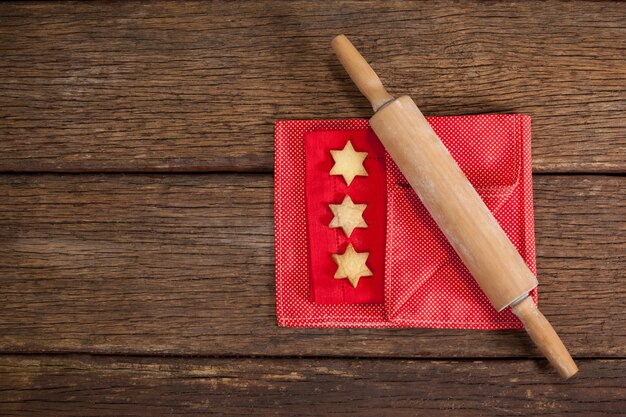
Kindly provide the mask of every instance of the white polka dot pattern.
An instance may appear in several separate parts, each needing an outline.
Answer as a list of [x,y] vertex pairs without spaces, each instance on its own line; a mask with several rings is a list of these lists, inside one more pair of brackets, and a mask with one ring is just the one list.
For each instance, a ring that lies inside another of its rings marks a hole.
[[[495,311],[443,236],[417,197],[387,154],[387,228],[385,262],[385,303],[380,305],[364,304],[317,304],[309,300],[309,268],[306,229],[304,133],[317,130],[357,130],[369,127],[367,120],[278,121],[275,126],[275,227],[277,319],[279,325],[295,327],[422,327],[490,329],[521,328],[521,324],[508,309],[499,313]],[[530,117],[521,115],[478,115],[472,116],[431,117],[427,119],[466,174],[533,272],[536,273],[535,261],[530,142]],[[532,294],[536,302],[536,290]]]

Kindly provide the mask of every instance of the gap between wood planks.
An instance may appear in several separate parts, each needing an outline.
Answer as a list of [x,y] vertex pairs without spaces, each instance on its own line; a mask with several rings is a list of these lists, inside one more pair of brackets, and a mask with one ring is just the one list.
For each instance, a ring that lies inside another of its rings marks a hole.
[[[36,352],[24,352],[4,351],[0,350],[0,356],[31,357],[41,356],[60,357],[89,357],[122,358],[153,359],[181,358],[194,359],[229,359],[290,360],[348,360],[352,359],[362,361],[406,361],[406,360],[427,362],[438,361],[470,362],[477,361],[493,362],[504,361],[540,361],[548,362],[542,354],[523,356],[499,356],[495,357],[479,356],[434,356],[430,357],[401,355],[395,356],[353,356],[339,355],[335,356],[325,355],[282,355],[248,354],[233,355],[225,354],[215,354],[174,353],[170,354],[164,353],[118,353],[94,352],[86,350],[66,351],[57,351],[51,350]],[[591,361],[595,360],[612,361],[619,361],[626,360],[626,356],[581,355],[575,357],[575,361]],[[420,339],[416,335],[416,340]]]
[[[144,175],[228,175],[236,174],[249,175],[265,175],[269,174],[273,175],[275,171],[246,169],[239,170],[235,168],[230,170],[226,169],[188,170],[171,170],[167,171],[157,170],[135,170],[131,169],[119,170],[104,170],[100,169],[92,171],[83,169],[74,171],[65,169],[61,170],[19,171],[14,171],[8,170],[0,171],[0,175],[22,175],[26,176],[47,175],[79,175],[83,174],[88,175],[117,175],[121,174]],[[533,177],[542,176],[618,176],[616,177],[626,176],[626,171],[618,170],[614,171],[600,171],[596,172],[592,171],[549,171],[545,172],[539,171],[533,171]]]

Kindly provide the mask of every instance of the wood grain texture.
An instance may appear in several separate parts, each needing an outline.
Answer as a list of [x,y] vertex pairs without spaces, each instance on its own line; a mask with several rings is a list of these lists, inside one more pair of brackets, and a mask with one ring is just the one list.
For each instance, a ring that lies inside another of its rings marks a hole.
[[273,122],[278,119],[368,117],[371,113],[367,103],[347,77],[329,48],[331,38],[341,32],[347,33],[381,75],[390,92],[411,94],[426,115],[516,112],[530,114],[534,120],[533,158],[535,172],[626,172],[625,112],[626,108],[626,2],[444,2],[440,3],[386,2],[249,2],[220,2],[2,3],[0,16],[0,171],[145,171],[236,170],[271,171],[273,154]]
[[626,360],[582,360],[580,375],[567,382],[560,381],[553,372],[527,360],[448,361],[303,359],[218,359],[143,358],[8,356],[0,356],[0,408],[5,415],[18,416],[52,415],[59,416],[140,416],[153,415],[288,416],[385,416],[501,416],[520,415],[543,416],[621,416],[626,406]]
[[[535,356],[539,354],[522,331],[462,331],[419,329],[389,330],[347,329],[288,329],[275,326],[272,176],[255,174],[159,175],[132,175],[0,175],[0,249],[0,352],[74,352],[162,354],[435,357]],[[623,357],[626,353],[626,293],[623,283],[626,240],[626,178],[615,176],[538,176],[534,177],[541,308],[576,357]]]

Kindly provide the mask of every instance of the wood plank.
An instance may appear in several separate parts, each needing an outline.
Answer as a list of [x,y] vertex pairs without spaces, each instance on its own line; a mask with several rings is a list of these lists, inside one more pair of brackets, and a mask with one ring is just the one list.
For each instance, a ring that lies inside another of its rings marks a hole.
[[516,112],[530,114],[534,119],[533,165],[536,172],[626,172],[626,141],[624,136],[626,104],[626,60],[624,56],[626,2],[445,2],[439,3],[367,2],[250,2],[4,3],[0,8],[0,171],[144,171],[237,170],[272,171],[273,123],[276,119],[369,117],[369,105],[347,78],[329,49],[329,39],[341,32],[348,33],[380,73],[392,93],[412,95],[428,115]]
[[[272,175],[251,174],[223,175],[46,175],[0,175],[0,227],[0,352],[49,352],[150,353],[224,355],[406,356],[437,357],[526,356],[537,354],[523,331],[449,331],[425,329],[384,330],[360,329],[292,329],[276,327],[273,244]],[[537,238],[541,307],[575,355],[611,357],[626,355],[626,293],[622,279],[626,264],[624,231],[626,223],[626,176],[551,176],[535,177]]]
[[523,415],[542,416],[554,415],[621,416],[626,406],[626,360],[580,360],[580,375],[569,381],[562,381],[548,368],[530,360],[450,361],[299,359],[142,358],[19,356],[0,356],[0,410],[11,416],[53,415],[58,416],[124,416],[167,415],[275,416],[352,415],[437,416],[444,415],[483,416]]

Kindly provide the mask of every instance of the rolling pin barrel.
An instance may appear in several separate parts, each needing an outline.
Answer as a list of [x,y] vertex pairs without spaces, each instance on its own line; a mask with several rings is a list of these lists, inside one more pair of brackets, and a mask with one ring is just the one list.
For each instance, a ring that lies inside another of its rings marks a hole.
[[505,308],[537,286],[537,280],[482,200],[410,97],[402,96],[383,107],[370,120],[370,124],[390,155],[396,163],[450,243],[479,284],[497,311]]
[[370,101],[376,113],[370,120],[371,126],[392,158],[396,163],[450,243],[487,296],[495,309],[499,311],[510,306],[522,321],[533,340],[563,377],[571,377],[578,369],[554,330],[528,297],[528,293],[537,286],[537,280],[482,200],[410,97],[405,96],[395,99],[387,93],[376,74],[345,36],[341,35],[332,40],[331,45],[350,76],[360,90]]

